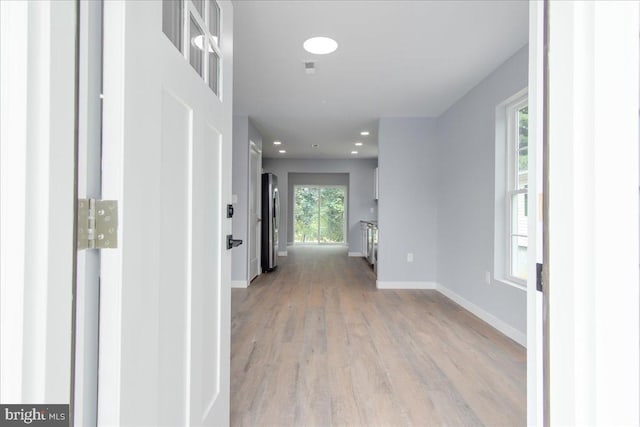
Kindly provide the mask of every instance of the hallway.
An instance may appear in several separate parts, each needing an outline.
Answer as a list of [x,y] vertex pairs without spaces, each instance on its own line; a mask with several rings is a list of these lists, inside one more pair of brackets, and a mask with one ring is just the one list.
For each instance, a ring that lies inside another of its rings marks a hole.
[[525,350],[435,291],[379,291],[375,289],[375,278],[362,259],[346,257],[346,248],[322,246],[290,247],[288,257],[279,259],[280,265],[274,273],[261,275],[248,289],[232,290],[231,425],[324,425],[525,425],[526,418]]

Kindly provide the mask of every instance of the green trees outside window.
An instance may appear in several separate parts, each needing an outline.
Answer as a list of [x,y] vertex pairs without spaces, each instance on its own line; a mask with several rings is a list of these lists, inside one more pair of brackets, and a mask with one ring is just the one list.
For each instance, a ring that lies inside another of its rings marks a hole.
[[294,191],[294,242],[299,243],[345,243],[345,187],[339,187],[295,186]]

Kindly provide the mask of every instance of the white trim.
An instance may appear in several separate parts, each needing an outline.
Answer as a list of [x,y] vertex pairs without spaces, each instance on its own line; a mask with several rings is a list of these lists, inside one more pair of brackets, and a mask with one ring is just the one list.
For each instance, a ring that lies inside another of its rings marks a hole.
[[365,257],[363,256],[365,255],[360,252],[348,252],[348,256],[351,257]]
[[249,284],[249,282],[245,280],[232,280],[231,283],[231,288],[248,288]]
[[284,257],[288,256],[288,252],[286,251],[278,251],[278,256],[280,256]]
[[554,46],[549,51],[549,80],[548,177],[551,187],[548,196],[549,239],[547,297],[549,357],[549,412],[551,425],[639,425],[640,378],[639,363],[639,277],[638,139],[640,25],[638,18],[640,11],[638,2],[554,2],[548,2],[550,20],[549,37]]
[[26,179],[27,157],[27,107],[29,30],[29,4],[25,2],[0,2],[0,88],[2,95],[0,102],[0,121],[3,125],[0,129],[0,222],[2,231],[0,236],[0,338],[0,391],[3,403],[18,403],[22,401],[24,359],[23,352],[25,317],[25,267],[26,263],[25,246],[27,183]]
[[0,120],[2,124],[0,131],[0,187],[0,304],[0,393],[3,403],[69,403],[71,370],[72,304],[73,281],[72,260],[76,255],[70,238],[73,234],[74,164],[74,133],[76,126],[74,114],[76,53],[74,49],[77,15],[75,2],[0,2]]
[[529,101],[529,182],[529,230],[527,300],[527,426],[543,425],[543,384],[542,329],[542,294],[536,290],[536,262],[543,263],[542,243],[542,213],[540,204],[542,193],[542,123],[543,111],[542,107],[543,89],[542,81],[543,61],[543,2],[529,2],[529,81],[528,85]]
[[[495,111],[495,139],[494,226],[494,259],[493,264],[495,279],[500,280],[506,280],[519,283],[519,279],[510,276],[511,258],[511,207],[510,193],[530,193],[531,184],[528,192],[524,190],[509,192],[512,182],[513,166],[514,160],[512,150],[510,150],[510,135],[515,133],[513,117],[518,108],[527,105],[529,93],[527,86],[497,105]],[[530,207],[532,197],[529,195]],[[523,287],[526,282],[522,281]]]
[[407,290],[437,290],[438,284],[434,282],[422,281],[376,281],[376,285],[377,289],[384,289]]
[[494,328],[517,343],[526,348],[527,339],[526,334],[514,328],[483,309],[467,300],[444,286],[440,284],[436,284],[437,290],[443,295],[479,318]]
[[[523,108],[528,106],[528,88],[520,91],[511,98],[513,100],[504,105],[506,122],[505,149],[506,154],[504,204],[505,213],[503,226],[505,243],[504,249],[505,263],[502,273],[507,280],[514,283],[518,283],[525,287],[527,281],[513,275],[512,268],[512,259],[514,230],[513,215],[513,196],[517,194],[528,194],[528,189],[519,189],[516,177],[517,169],[515,165],[519,160],[519,133],[518,112]],[[527,168],[527,180],[530,181],[530,175]]]
[[408,290],[436,290],[441,294],[476,316],[480,319],[520,345],[526,348],[527,339],[526,334],[514,328],[483,309],[467,300],[439,283],[426,281],[377,281],[376,284],[377,289]]
[[520,290],[526,292],[527,290],[527,286],[526,282],[522,284],[512,281],[508,279],[501,278],[497,278],[493,280],[502,285],[504,285],[512,287]]

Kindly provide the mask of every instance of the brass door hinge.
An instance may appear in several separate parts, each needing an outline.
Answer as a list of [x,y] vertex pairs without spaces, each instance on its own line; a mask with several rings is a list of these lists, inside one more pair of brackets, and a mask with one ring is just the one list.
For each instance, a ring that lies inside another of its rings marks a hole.
[[78,202],[77,225],[77,250],[90,249],[96,249],[117,248],[118,214],[117,207],[118,209],[117,201],[113,200],[79,199]]

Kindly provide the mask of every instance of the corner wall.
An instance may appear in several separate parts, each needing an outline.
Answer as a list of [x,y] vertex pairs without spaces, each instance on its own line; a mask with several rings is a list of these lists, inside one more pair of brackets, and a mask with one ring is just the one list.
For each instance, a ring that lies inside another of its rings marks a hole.
[[[436,289],[523,345],[526,340],[526,290],[494,280],[495,125],[497,105],[528,85],[528,44],[501,65],[438,118],[381,118],[379,122],[379,242],[378,287],[402,289]],[[490,271],[490,283],[485,282],[485,273]],[[408,253],[413,253],[413,262],[408,261]]]
[[[379,155],[379,219],[378,288],[404,288],[429,287],[433,285],[437,278],[436,262],[437,258],[437,151],[436,124],[434,119],[424,118],[382,118],[379,123],[378,143]],[[409,253],[413,254],[413,261],[408,261],[407,257]]]
[[250,141],[253,141],[261,150],[262,144],[262,137],[247,116],[233,116],[232,176],[232,193],[234,197],[234,215],[232,219],[232,227],[234,238],[243,240],[243,244],[232,249],[232,272],[231,276],[232,282],[248,284],[248,239],[249,220],[248,216],[249,206],[249,153]]

